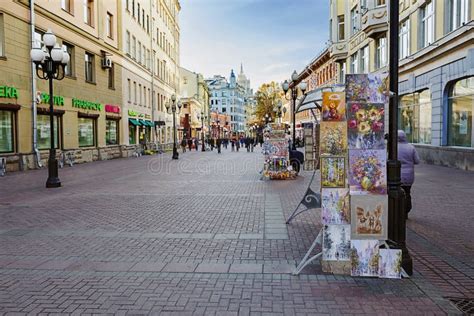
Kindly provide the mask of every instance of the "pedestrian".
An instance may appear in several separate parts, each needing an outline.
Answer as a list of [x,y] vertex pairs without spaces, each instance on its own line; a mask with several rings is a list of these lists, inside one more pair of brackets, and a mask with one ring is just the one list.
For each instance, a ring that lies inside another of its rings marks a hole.
[[222,142],[221,138],[218,138],[217,141],[217,146],[218,154],[222,153],[221,152],[221,146]]
[[195,150],[198,151],[199,146],[199,142],[198,138],[195,138],[194,141]]
[[215,146],[215,138],[211,138],[210,142],[211,148],[211,150],[212,152]]
[[189,151],[193,150],[192,149],[193,141],[191,138],[188,138],[187,143],[188,143]]
[[408,214],[411,210],[412,206],[411,195],[411,188],[414,182],[415,177],[414,170],[414,165],[419,164],[420,160],[417,152],[414,146],[407,141],[405,132],[402,130],[398,130],[398,159],[401,163],[401,188],[405,191],[406,197],[405,204],[406,216],[408,219]]
[[239,152],[240,144],[239,140],[237,138],[236,143],[236,151]]
[[244,141],[247,152],[250,152],[250,139],[249,137],[245,137]]
[[235,140],[233,139],[231,139],[231,151],[234,152],[235,150]]
[[181,142],[182,151],[183,153],[186,152],[186,141],[184,137]]
[[255,140],[252,136],[250,139],[250,142],[251,152],[255,151],[254,150]]

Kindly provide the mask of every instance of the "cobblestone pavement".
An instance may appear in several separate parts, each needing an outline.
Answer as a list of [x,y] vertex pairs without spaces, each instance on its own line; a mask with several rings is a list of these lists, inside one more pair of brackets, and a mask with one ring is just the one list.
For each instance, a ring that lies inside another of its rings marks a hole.
[[233,152],[224,150],[220,156],[215,152],[194,152],[181,154],[178,161],[171,160],[169,154],[91,163],[59,170],[63,188],[45,190],[46,170],[10,174],[0,180],[0,314],[19,313],[97,314],[256,315],[373,314],[456,314],[456,310],[445,297],[472,297],[473,287],[472,207],[474,199],[471,193],[474,182],[472,174],[450,169],[428,166],[419,166],[417,183],[414,187],[414,209],[409,222],[408,239],[415,265],[415,274],[411,279],[389,280],[324,275],[317,264],[310,265],[299,277],[291,274],[320,229],[319,209],[304,213],[287,226],[284,222],[301,198],[311,177],[308,171],[293,181],[261,181],[258,172],[262,161],[259,153]]

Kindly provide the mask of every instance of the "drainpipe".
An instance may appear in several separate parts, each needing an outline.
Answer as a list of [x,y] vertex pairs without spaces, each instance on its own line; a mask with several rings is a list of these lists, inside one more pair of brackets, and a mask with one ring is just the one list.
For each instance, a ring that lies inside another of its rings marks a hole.
[[[36,68],[33,62],[30,62],[31,66],[31,89],[32,111],[32,137],[33,141],[32,145],[33,149],[33,153],[35,158],[36,165],[39,169],[43,167],[41,160],[40,152],[37,147],[37,108],[36,74]],[[32,49],[35,42],[35,7],[34,0],[30,0],[30,32],[31,38],[30,49]]]

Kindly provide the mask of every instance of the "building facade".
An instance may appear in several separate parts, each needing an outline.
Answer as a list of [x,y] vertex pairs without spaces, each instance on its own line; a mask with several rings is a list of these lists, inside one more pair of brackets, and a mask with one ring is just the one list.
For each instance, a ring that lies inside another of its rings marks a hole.
[[[42,36],[49,28],[56,34],[58,43],[66,48],[71,57],[65,69],[65,79],[54,81],[54,115],[55,143],[58,153],[70,152],[77,162],[82,162],[132,156],[139,144],[166,139],[155,131],[162,130],[167,118],[159,108],[174,90],[170,84],[151,77],[151,70],[155,64],[152,59],[152,40],[151,29],[154,17],[157,24],[164,23],[164,18],[158,21],[157,16],[168,16],[167,25],[174,30],[173,42],[179,43],[179,28],[177,24],[177,15],[180,9],[178,1],[164,1],[114,0],[106,1],[88,0],[84,1],[70,0],[53,1],[41,0],[30,1],[20,0],[16,1],[4,1],[0,3],[0,63],[2,70],[0,81],[0,157],[6,158],[8,171],[32,169],[46,165],[50,147],[49,98],[48,83],[36,76],[30,57],[32,45],[41,44]],[[140,64],[137,60],[138,52],[133,59],[127,43],[127,32],[142,38],[150,28],[149,42],[142,40],[141,57],[144,44],[145,56]],[[141,31],[121,29],[124,24],[139,28],[129,21],[128,13],[134,5],[137,22],[140,3]],[[179,63],[179,44],[175,44],[168,55],[175,54],[174,60]],[[158,96],[163,100],[158,104]],[[162,11],[157,12],[157,5]]]
[[[399,36],[399,128],[405,131],[410,141],[415,144],[423,160],[432,163],[456,167],[468,170],[474,170],[474,137],[473,120],[474,102],[474,3],[469,0],[400,0]],[[336,63],[338,82],[342,82],[346,73],[388,72],[388,1],[382,0],[330,0],[330,52],[332,60]]]

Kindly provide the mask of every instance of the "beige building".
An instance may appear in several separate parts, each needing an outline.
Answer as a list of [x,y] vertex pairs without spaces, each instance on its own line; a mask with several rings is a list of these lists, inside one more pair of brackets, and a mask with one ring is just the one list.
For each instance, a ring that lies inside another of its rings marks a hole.
[[[424,160],[431,163],[453,166],[474,171],[474,130],[473,126],[474,96],[474,32],[473,28],[474,4],[471,0],[400,0],[399,39],[399,94],[399,128],[406,132],[410,141],[416,144],[418,150]],[[332,60],[337,63],[338,82],[342,82],[346,73],[388,72],[388,0],[330,0],[330,52]]]
[[[176,66],[179,61],[179,30],[177,17],[180,7],[178,1],[100,0],[60,0],[56,1],[40,0],[14,0],[0,2],[0,64],[2,68],[0,79],[0,157],[6,158],[8,171],[36,168],[45,164],[50,146],[49,101],[48,82],[34,75],[30,55],[32,44],[39,42],[47,29],[51,29],[57,37],[58,43],[65,46],[71,57],[64,80],[54,80],[55,128],[55,141],[58,153],[71,152],[77,162],[82,162],[131,156],[137,148],[140,139],[150,142],[158,140],[165,141],[171,133],[170,117],[164,114],[163,105],[177,86]],[[147,33],[148,41],[142,40],[140,64],[137,53],[134,59],[127,55],[126,29],[122,29],[121,25],[131,26],[130,34],[134,33],[140,39]],[[136,15],[140,3],[141,34],[124,12],[131,9],[133,3]],[[128,84],[129,80],[138,84],[132,99]],[[132,136],[130,130],[130,117],[139,125]],[[148,19],[143,16],[143,9],[148,10]],[[151,77],[151,70],[156,68],[156,75]]]

